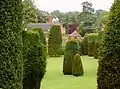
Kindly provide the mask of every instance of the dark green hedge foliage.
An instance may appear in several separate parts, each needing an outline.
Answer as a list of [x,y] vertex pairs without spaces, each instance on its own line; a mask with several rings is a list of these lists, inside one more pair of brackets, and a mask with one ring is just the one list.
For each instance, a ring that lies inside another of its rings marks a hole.
[[99,43],[97,42],[95,42],[94,51],[94,58],[97,59],[98,59],[99,47]]
[[62,50],[61,52],[62,44],[62,37],[60,25],[53,25],[50,30],[50,32],[48,42],[48,55],[52,57],[53,56],[61,56],[61,54]]
[[64,75],[72,75],[72,62],[76,53],[79,53],[79,45],[77,41],[73,40],[69,41],[66,43],[65,49],[64,56],[63,70]]
[[94,54],[95,42],[97,38],[98,34],[96,33],[91,33],[89,34],[88,35],[88,56],[93,56]]
[[22,49],[22,17],[22,3],[21,5],[22,0],[0,0],[0,88],[5,89],[22,89],[23,71],[23,66]]
[[85,36],[84,37],[82,41],[82,54],[84,55],[88,55],[88,36],[87,35]]
[[33,28],[35,29],[30,29],[32,30],[39,33],[41,43],[45,45],[46,45],[46,41],[44,33],[42,29],[40,28]]
[[73,61],[72,62],[72,74],[75,76],[83,76],[84,72],[81,58],[79,54],[76,54],[74,57]]
[[83,55],[82,52],[82,41],[78,40],[77,41],[79,45],[79,54],[82,55]]
[[97,85],[98,83],[97,89],[120,89],[120,2],[119,0],[115,0],[114,3],[111,8],[109,14],[109,18],[105,28],[105,32],[104,41],[103,41],[101,57],[99,61],[99,64],[97,76]]
[[24,31],[23,34],[23,50],[24,66],[24,74],[23,85],[23,89],[40,89],[40,85],[45,73],[46,69],[46,49],[44,45],[44,44],[41,43],[40,36],[38,32],[33,30],[29,30],[31,31]]
[[100,55],[99,52],[100,54],[101,47],[103,42],[104,32],[105,31],[100,31],[98,34],[97,38],[95,42],[94,54],[94,58],[98,59]]

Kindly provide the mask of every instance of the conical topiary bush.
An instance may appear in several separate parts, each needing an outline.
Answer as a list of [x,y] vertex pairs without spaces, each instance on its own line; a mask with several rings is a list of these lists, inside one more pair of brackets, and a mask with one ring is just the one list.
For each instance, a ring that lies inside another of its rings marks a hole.
[[74,57],[74,60],[72,62],[72,74],[75,76],[81,76],[85,73],[84,72],[83,66],[80,55],[78,54],[77,53]]
[[67,42],[65,48],[64,56],[63,67],[63,71],[64,75],[72,75],[72,62],[74,59],[75,54],[78,53],[79,53],[79,45],[77,41],[75,40],[71,40]]

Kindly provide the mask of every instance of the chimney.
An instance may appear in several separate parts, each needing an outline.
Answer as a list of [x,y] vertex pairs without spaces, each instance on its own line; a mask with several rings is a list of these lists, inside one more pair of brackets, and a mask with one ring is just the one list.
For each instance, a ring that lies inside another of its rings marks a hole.
[[52,23],[53,16],[52,18],[51,14],[49,17],[48,15],[48,23]]

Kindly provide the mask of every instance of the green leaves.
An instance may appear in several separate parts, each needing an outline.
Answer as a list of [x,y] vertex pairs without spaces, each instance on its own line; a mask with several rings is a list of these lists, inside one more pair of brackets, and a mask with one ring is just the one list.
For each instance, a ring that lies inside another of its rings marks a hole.
[[62,38],[61,29],[60,25],[53,25],[50,30],[50,32],[48,42],[48,55],[51,56],[61,56],[61,55],[62,49],[61,51],[62,43]]

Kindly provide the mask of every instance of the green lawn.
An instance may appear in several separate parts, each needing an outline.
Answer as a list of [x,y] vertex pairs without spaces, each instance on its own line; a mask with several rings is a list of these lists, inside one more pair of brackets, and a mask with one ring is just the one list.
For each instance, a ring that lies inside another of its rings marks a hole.
[[82,59],[85,73],[83,77],[75,77],[71,75],[63,75],[62,71],[63,61],[63,57],[53,58],[48,58],[47,71],[44,78],[42,82],[42,86],[41,89],[96,89],[96,80],[97,64],[97,60],[92,57],[84,56],[81,57]]

